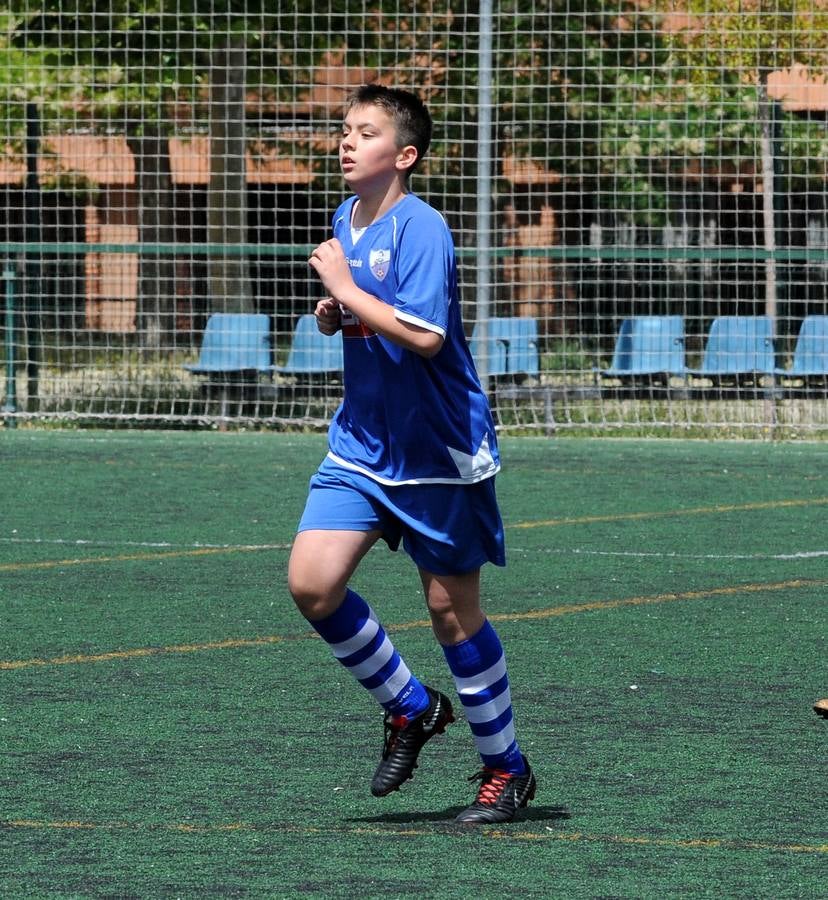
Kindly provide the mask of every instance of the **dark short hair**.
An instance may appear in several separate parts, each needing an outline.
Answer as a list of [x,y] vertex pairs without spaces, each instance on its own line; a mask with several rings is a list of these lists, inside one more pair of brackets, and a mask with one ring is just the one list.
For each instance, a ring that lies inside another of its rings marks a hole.
[[347,101],[346,112],[357,106],[370,105],[379,107],[389,115],[396,129],[398,148],[413,145],[417,151],[417,161],[408,171],[407,175],[414,171],[424,157],[429,147],[432,133],[432,122],[430,114],[424,102],[416,95],[403,89],[393,88],[377,83],[361,85],[353,91]]

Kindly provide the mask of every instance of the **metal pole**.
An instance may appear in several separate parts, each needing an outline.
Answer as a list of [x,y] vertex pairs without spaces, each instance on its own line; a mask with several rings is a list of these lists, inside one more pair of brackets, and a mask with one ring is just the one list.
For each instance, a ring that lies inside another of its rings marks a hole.
[[[16,382],[15,339],[15,317],[14,290],[15,272],[13,268],[7,267],[2,273],[2,279],[5,283],[5,343],[6,365],[6,399],[2,409],[3,413],[14,414],[17,410]],[[16,424],[15,418],[10,414],[5,421],[6,428],[14,428]]]
[[[39,374],[42,355],[42,345],[44,307],[42,292],[42,280],[43,260],[42,255],[27,251],[24,255],[23,284],[21,295],[21,311],[25,328],[26,345],[23,353],[26,364],[28,409],[36,408],[39,395]],[[37,103],[27,103],[26,108],[26,170],[24,216],[26,241],[31,246],[42,238],[42,199],[37,167],[40,150],[41,131],[40,112]]]
[[492,81],[493,63],[492,37],[493,27],[493,0],[482,0],[480,7],[479,30],[479,79],[478,102],[477,162],[477,228],[476,232],[477,260],[476,318],[481,350],[477,364],[482,387],[485,392],[489,390],[488,339],[488,322],[491,307],[492,265],[491,233],[492,221],[492,119],[493,97]]
[[[762,78],[759,96],[760,100],[759,107],[761,122],[761,140],[763,187],[763,218],[764,248],[766,252],[765,267],[765,314],[771,321],[771,339],[775,346],[777,332],[778,301],[777,250],[776,192],[777,188],[776,172],[777,166],[774,158],[777,147],[774,137],[775,121],[774,103],[768,98],[767,73]],[[777,412],[774,391],[775,377],[772,372],[768,376],[770,390],[766,390],[763,403],[765,424],[771,433],[777,423]]]

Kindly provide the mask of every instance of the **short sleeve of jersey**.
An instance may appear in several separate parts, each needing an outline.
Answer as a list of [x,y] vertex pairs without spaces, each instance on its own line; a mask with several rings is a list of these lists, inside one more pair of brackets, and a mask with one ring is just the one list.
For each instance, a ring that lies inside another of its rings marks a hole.
[[397,281],[395,303],[396,313],[400,318],[445,334],[448,323],[448,304],[453,294],[454,248],[447,225],[439,213],[422,203],[414,203],[413,214],[403,219],[397,238],[395,266]]

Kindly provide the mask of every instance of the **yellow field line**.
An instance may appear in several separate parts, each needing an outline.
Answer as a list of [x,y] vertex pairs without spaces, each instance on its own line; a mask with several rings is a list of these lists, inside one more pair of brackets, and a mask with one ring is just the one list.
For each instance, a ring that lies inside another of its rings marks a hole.
[[210,642],[181,644],[155,647],[134,648],[125,650],[103,652],[96,654],[68,654],[63,656],[47,658],[35,658],[20,660],[0,661],[0,670],[13,670],[26,668],[96,663],[172,654],[183,654],[218,650],[248,648],[270,645],[290,640],[315,637],[315,634],[308,634],[298,638],[275,636],[268,636],[246,639],[228,639]]
[[507,527],[518,529],[525,529],[606,522],[653,519],[697,515],[703,515],[775,509],[828,505],[828,496],[806,499],[794,499],[756,502],[734,505],[721,505],[669,510],[634,512],[553,519],[535,520],[513,523]]
[[640,835],[596,834],[581,832],[558,832],[550,828],[540,832],[520,830],[494,829],[472,830],[437,826],[433,828],[413,827],[378,827],[304,826],[287,823],[257,823],[241,822],[217,823],[176,822],[159,824],[117,821],[99,823],[77,820],[50,821],[46,820],[18,819],[0,821],[0,829],[18,829],[66,831],[125,831],[166,832],[194,834],[245,832],[268,833],[288,833],[300,835],[316,835],[321,834],[368,837],[392,836],[415,837],[432,837],[436,834],[461,838],[471,835],[492,839],[539,843],[556,841],[572,843],[603,843],[686,850],[710,850],[721,849],[747,851],[827,854],[828,844],[780,843],[761,841],[712,838],[656,838]]
[[495,621],[513,621],[541,619],[570,614],[632,606],[733,596],[744,594],[771,592],[804,588],[828,586],[828,579],[792,579],[786,581],[733,585],[701,590],[681,592],[671,592],[610,600],[593,601],[519,613],[490,615],[489,618]]
[[[494,622],[514,622],[546,619],[561,616],[633,606],[704,599],[828,586],[828,579],[793,579],[786,581],[742,584],[692,591],[663,593],[605,600],[597,600],[513,613],[491,614],[487,617]],[[299,635],[283,636],[276,635],[222,640],[200,643],[189,643],[155,647],[136,648],[91,654],[75,654],[56,657],[0,661],[0,670],[18,670],[27,668],[96,663],[173,654],[185,654],[217,650],[254,648],[290,641],[300,641],[318,638],[315,632],[307,632]],[[388,625],[386,630],[390,632],[427,628],[432,624],[427,620],[415,620],[408,622]]]
[[[661,593],[606,600],[588,601],[576,604],[569,604],[523,612],[496,614],[487,614],[487,618],[496,622],[512,622],[544,619],[586,612],[614,609],[622,607],[733,596],[743,594],[828,586],[828,579],[793,579],[784,581],[733,585],[694,591]],[[386,631],[399,631],[431,626],[429,620],[418,620],[389,626]]]
[[[808,499],[793,499],[750,503],[735,505],[721,505],[671,510],[647,511],[526,521],[508,524],[504,527],[523,530],[536,528],[624,521],[639,521],[662,518],[800,507],[828,505],[828,496]],[[122,554],[98,557],[72,558],[31,562],[16,562],[0,564],[0,573],[45,570],[76,566],[137,561],[153,561],[157,560],[276,550],[290,550],[290,544],[267,544],[263,545],[235,545],[224,547],[204,547],[163,551]]]
[[0,564],[0,572],[13,572],[50,569],[114,562],[151,561],[175,558],[206,556],[242,552],[253,552],[277,549],[289,549],[289,545],[236,545],[225,547],[207,547],[178,550],[134,553],[109,556],[38,561],[34,562]]

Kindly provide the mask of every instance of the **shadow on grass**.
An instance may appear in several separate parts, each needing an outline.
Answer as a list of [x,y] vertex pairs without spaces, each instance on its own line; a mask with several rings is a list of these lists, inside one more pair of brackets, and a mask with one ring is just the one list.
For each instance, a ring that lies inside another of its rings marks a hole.
[[[396,813],[389,813],[373,816],[357,817],[346,820],[352,823],[360,823],[409,824],[423,822],[431,822],[447,824],[452,824],[456,816],[466,808],[465,806],[456,806],[439,811],[432,811]],[[548,822],[566,820],[570,819],[571,815],[566,807],[558,806],[531,806],[518,812],[515,819],[515,824],[528,821],[539,822]]]

